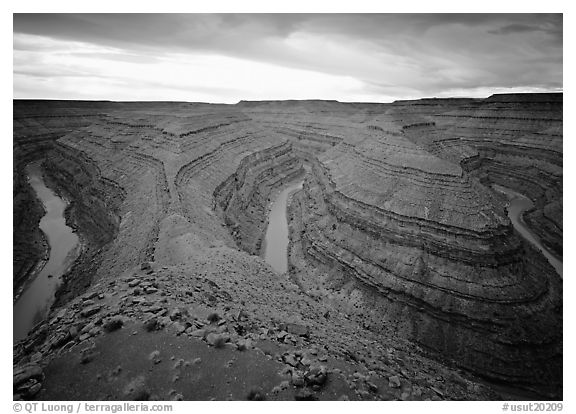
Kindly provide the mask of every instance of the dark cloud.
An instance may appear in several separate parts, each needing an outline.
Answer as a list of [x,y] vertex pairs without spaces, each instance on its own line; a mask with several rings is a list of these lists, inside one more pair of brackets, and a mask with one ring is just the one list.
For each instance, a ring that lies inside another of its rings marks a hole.
[[301,31],[352,38],[358,38],[378,43],[391,37],[397,39],[406,36],[423,35],[429,30],[439,26],[458,25],[471,27],[484,26],[490,28],[489,33],[507,34],[512,32],[541,31],[552,33],[562,33],[562,15],[532,14],[14,14],[14,32],[48,36],[60,39],[93,43],[121,48],[129,46],[198,49],[250,49],[253,42],[269,39],[284,39],[296,32]]
[[495,34],[504,34],[504,35],[512,33],[516,33],[531,32],[543,30],[540,27],[517,23],[513,24],[510,24],[499,28],[495,30],[489,30],[488,33]]
[[519,34],[530,32],[541,32],[552,37],[561,46],[562,42],[563,20],[561,15],[535,15],[538,18],[526,19],[527,22],[516,22],[504,25],[495,29],[487,31],[489,32],[487,33],[500,35]]
[[283,38],[290,34],[303,17],[296,15],[267,15],[219,14],[14,14],[14,32],[53,37],[59,39],[92,43],[119,48],[134,47],[146,49],[151,48],[166,47],[170,49],[215,49],[226,48],[226,43],[231,47],[258,39],[274,37]]
[[[562,33],[563,19],[561,14],[14,14],[14,32],[115,48],[111,53],[100,53],[102,59],[119,60],[140,63],[152,63],[170,53],[205,53],[227,56],[358,79],[375,93],[382,91],[418,91],[422,94],[437,94],[446,90],[497,86],[502,88],[534,85],[555,88],[562,84]],[[14,50],[30,50],[30,46],[15,41]]]

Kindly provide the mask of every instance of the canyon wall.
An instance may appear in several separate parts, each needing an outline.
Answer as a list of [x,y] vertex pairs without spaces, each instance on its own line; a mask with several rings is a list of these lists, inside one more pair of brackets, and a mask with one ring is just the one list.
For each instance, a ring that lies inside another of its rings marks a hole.
[[[562,385],[562,281],[542,255],[515,232],[507,216],[505,200],[489,187],[496,182],[531,197],[536,207],[525,215],[525,221],[555,254],[562,255],[562,95],[496,95],[487,99],[428,99],[381,104],[343,103],[332,101],[241,102],[235,106],[188,103],[101,103],[95,116],[54,134],[45,147],[39,133],[14,131],[15,155],[21,168],[32,158],[17,149],[37,140],[49,180],[73,202],[67,217],[81,234],[86,253],[66,279],[58,306],[63,306],[91,286],[114,280],[145,261],[164,266],[179,266],[194,260],[222,265],[224,258],[214,259],[214,249],[240,250],[252,255],[243,260],[260,265],[261,246],[270,201],[283,185],[304,174],[304,188],[293,196],[289,206],[289,276],[307,298],[357,325],[366,335],[416,346],[411,352],[430,356],[487,378],[530,389],[548,397],[559,396]],[[20,171],[13,203],[33,207]],[[28,106],[15,102],[15,118]],[[20,268],[25,268],[25,258],[14,257]],[[32,227],[14,226],[27,235]],[[286,313],[301,312],[287,305]],[[327,330],[332,322],[325,316]]]
[[431,110],[428,105],[418,105],[420,109],[410,110],[416,103],[406,103],[400,113],[415,112],[409,123],[416,124],[425,120],[434,124],[404,130],[406,136],[439,157],[461,164],[464,169],[481,182],[487,185],[494,183],[508,187],[527,195],[535,204],[534,210],[525,215],[526,222],[548,248],[562,258],[562,193],[563,143],[562,120],[563,103],[561,94],[504,94],[456,105],[437,105]]
[[505,185],[529,196],[537,208],[524,217],[548,247],[561,254],[562,152],[562,103],[559,95],[506,96],[485,99],[428,99],[398,102],[369,108],[328,102],[316,110],[304,102],[299,110],[292,105],[282,118],[263,104],[259,111],[255,105],[245,112],[262,125],[276,131],[291,127],[290,137],[296,147],[310,135],[318,142],[316,131],[310,132],[310,118],[325,127],[323,135],[342,137],[335,147],[328,142],[309,159],[312,173],[307,175],[303,190],[297,194],[290,207],[291,229],[291,270],[298,283],[313,294],[361,317],[365,326],[387,334],[400,335],[420,345],[425,350],[490,378],[553,392],[561,382],[562,362],[562,281],[544,257],[514,231],[507,216],[504,201],[488,187],[493,183]]
[[[513,232],[501,206],[489,193],[457,170],[457,166],[442,168],[427,156],[399,137],[388,139],[395,160],[370,146],[367,152],[341,149],[324,154],[314,166],[314,174],[310,175],[292,207],[295,233],[300,231],[297,248],[304,253],[304,266],[297,268],[298,278],[310,289],[322,286],[322,297],[351,282],[361,288],[347,287],[349,294],[344,301],[354,303],[356,312],[364,315],[367,324],[376,330],[393,332],[416,342],[424,348],[490,377],[512,382],[558,383],[561,364],[561,281],[546,260]],[[400,166],[395,161],[401,152],[408,155]],[[322,265],[325,270],[319,281],[318,270],[309,271]]]
[[101,263],[102,251],[117,235],[120,219],[118,215],[119,208],[125,197],[125,191],[114,182],[103,178],[97,166],[82,152],[61,144],[56,143],[47,156],[44,166],[47,179],[57,190],[62,195],[71,202],[66,212],[66,219],[80,235],[82,246],[81,254],[72,267],[63,277],[64,282],[57,293],[57,304],[63,304],[85,291],[92,284],[92,280]]
[[97,118],[103,115],[101,111],[103,104],[95,102],[31,101],[14,101],[13,126],[13,287],[15,298],[29,277],[48,256],[48,244],[38,226],[41,218],[45,213],[42,205],[29,185],[25,170],[26,165],[34,161],[43,160],[48,152],[52,149],[55,141],[68,133],[91,123]]
[[231,229],[237,245],[246,252],[256,255],[260,253],[264,234],[266,227],[266,219],[269,205],[272,199],[274,190],[292,181],[304,172],[301,160],[293,153],[291,144],[285,143],[275,147],[271,147],[253,154],[244,158],[236,172],[218,186],[214,192],[216,206],[223,211],[225,224]]

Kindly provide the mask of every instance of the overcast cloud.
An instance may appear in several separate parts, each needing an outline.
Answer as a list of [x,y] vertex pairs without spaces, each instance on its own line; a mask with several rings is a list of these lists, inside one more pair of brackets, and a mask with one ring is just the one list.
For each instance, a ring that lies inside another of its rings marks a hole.
[[486,96],[498,92],[562,91],[562,15],[524,14],[427,14],[303,14],[245,14],[223,15],[195,14],[38,14],[14,14],[14,98],[142,100],[175,100],[225,102],[233,103],[241,99],[335,99],[343,101],[389,101],[397,99],[439,96]]

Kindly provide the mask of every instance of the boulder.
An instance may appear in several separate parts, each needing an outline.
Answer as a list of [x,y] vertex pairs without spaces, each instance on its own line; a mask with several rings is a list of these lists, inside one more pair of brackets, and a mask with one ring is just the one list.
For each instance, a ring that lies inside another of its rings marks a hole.
[[391,376],[388,378],[389,382],[389,386],[392,388],[400,388],[401,386],[401,382],[399,377],[395,375],[393,376]]
[[88,317],[93,315],[97,313],[101,310],[102,306],[100,305],[93,305],[83,309],[81,312],[81,316],[84,317]]
[[22,384],[31,379],[34,379],[38,381],[43,381],[44,377],[43,371],[40,365],[33,363],[30,363],[17,367],[13,370],[13,382],[14,388]]
[[308,384],[313,385],[317,385],[321,386],[324,385],[328,377],[328,373],[326,367],[322,365],[318,366],[318,365],[310,368],[310,370],[306,373],[305,377]]
[[207,343],[217,348],[222,348],[225,344],[227,342],[231,339],[230,338],[229,336],[225,334],[209,333],[206,338]]
[[284,355],[282,358],[285,363],[294,367],[297,367],[299,363],[295,356],[292,354],[286,354],[288,355]]
[[305,337],[309,337],[310,335],[310,331],[309,327],[300,324],[292,323],[288,323],[286,324],[282,324],[280,325],[280,329],[282,329],[294,335]]

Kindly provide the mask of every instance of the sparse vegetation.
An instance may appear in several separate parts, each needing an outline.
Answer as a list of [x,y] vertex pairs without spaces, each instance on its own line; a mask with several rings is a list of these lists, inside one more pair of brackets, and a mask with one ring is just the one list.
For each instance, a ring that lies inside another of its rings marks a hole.
[[112,332],[119,329],[123,326],[123,322],[122,319],[118,318],[114,318],[107,321],[103,324],[103,329],[107,332]]
[[156,330],[160,330],[161,329],[160,324],[159,324],[157,319],[156,318],[152,318],[144,322],[144,327],[147,332],[151,332]]
[[261,390],[257,389],[253,389],[249,391],[247,398],[247,400],[254,401],[261,401],[265,400],[265,396],[263,392]]
[[207,320],[211,323],[217,323],[221,318],[218,313],[214,312],[208,315]]

